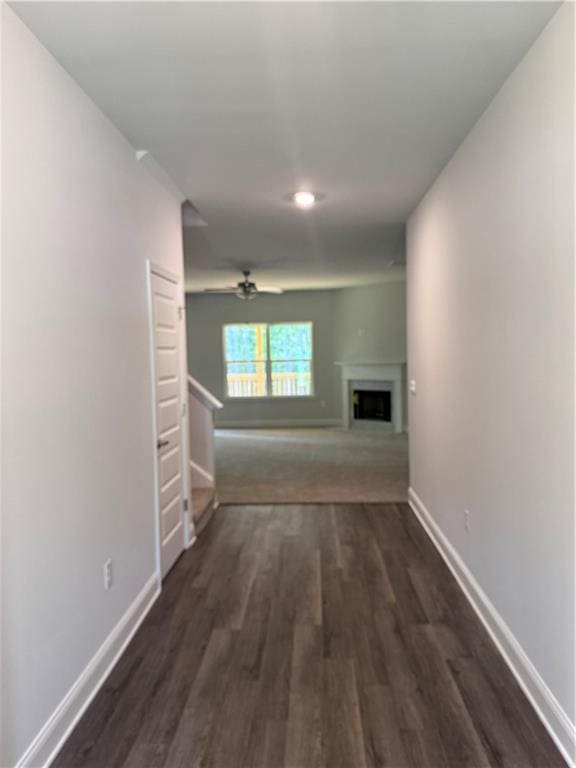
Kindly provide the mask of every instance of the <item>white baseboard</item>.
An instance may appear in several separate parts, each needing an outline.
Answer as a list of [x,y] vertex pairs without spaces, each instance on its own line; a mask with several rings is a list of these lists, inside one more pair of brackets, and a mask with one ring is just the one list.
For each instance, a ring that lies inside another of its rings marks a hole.
[[215,423],[215,429],[239,429],[243,428],[250,429],[280,428],[321,427],[329,427],[342,426],[341,419],[260,419],[252,420],[219,421]]
[[16,768],[46,768],[53,761],[67,738],[105,681],[112,669],[132,638],[160,593],[160,584],[158,574],[153,574],[143,588],[45,724],[17,763]]
[[409,488],[409,504],[456,579],[468,600],[485,627],[534,709],[553,739],[569,766],[575,766],[576,738],[576,728],[543,679],[513,633],[474,577],[460,556],[440,528],[415,491]]

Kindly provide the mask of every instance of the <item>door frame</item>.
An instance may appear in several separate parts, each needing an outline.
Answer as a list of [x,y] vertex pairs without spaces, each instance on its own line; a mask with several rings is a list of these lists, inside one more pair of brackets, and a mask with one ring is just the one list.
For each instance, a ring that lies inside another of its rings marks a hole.
[[153,435],[152,445],[154,461],[154,500],[156,552],[156,570],[159,583],[162,581],[161,552],[160,489],[157,444],[158,437],[156,391],[156,373],[153,290],[152,281],[153,275],[169,281],[177,286],[181,310],[181,324],[179,338],[181,425],[181,496],[183,501],[187,500],[187,511],[182,504],[181,515],[183,538],[183,551],[192,545],[195,539],[192,517],[189,463],[189,436],[187,426],[188,413],[187,392],[187,363],[186,340],[185,301],[182,278],[147,258],[146,263],[146,278],[149,330],[149,343],[150,375]]

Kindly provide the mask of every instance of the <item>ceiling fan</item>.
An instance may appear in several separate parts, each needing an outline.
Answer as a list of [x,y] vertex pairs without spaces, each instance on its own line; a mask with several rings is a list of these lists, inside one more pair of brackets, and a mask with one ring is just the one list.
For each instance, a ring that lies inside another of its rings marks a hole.
[[261,294],[283,294],[283,289],[271,286],[266,286],[258,287],[255,282],[250,281],[249,277],[251,273],[249,270],[243,270],[244,280],[240,281],[236,286],[231,286],[213,289],[204,289],[204,293],[221,294],[225,294],[236,295],[237,298],[244,300],[250,300]]

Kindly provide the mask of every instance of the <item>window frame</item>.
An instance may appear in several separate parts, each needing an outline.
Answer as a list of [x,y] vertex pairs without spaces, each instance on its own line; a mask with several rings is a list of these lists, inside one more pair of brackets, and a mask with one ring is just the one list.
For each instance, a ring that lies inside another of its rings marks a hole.
[[[255,402],[264,401],[296,400],[315,399],[315,368],[314,321],[308,321],[292,320],[294,321],[262,322],[255,321],[249,322],[236,322],[224,323],[222,327],[223,389],[224,399],[236,402],[241,401]],[[229,363],[238,362],[259,362],[257,361],[228,361],[226,355],[226,329],[233,326],[264,326],[266,330],[266,358],[265,362],[266,372],[266,395],[248,395],[235,396],[229,394],[228,389],[227,367]],[[305,358],[292,360],[271,360],[270,333],[270,327],[281,325],[308,325],[310,329],[311,356],[309,360]],[[310,362],[310,393],[303,395],[273,395],[272,390],[272,362],[276,363],[297,362]]]

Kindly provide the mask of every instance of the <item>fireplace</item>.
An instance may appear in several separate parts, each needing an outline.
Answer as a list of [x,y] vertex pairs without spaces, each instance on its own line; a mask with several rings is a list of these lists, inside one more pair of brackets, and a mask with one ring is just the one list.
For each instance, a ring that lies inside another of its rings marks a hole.
[[388,390],[360,389],[353,389],[352,393],[353,415],[354,420],[359,421],[374,421],[391,423],[392,419],[392,392]]
[[336,362],[342,373],[342,389],[343,427],[348,428],[360,428],[380,430],[401,433],[403,429],[403,394],[406,366],[404,362]]

